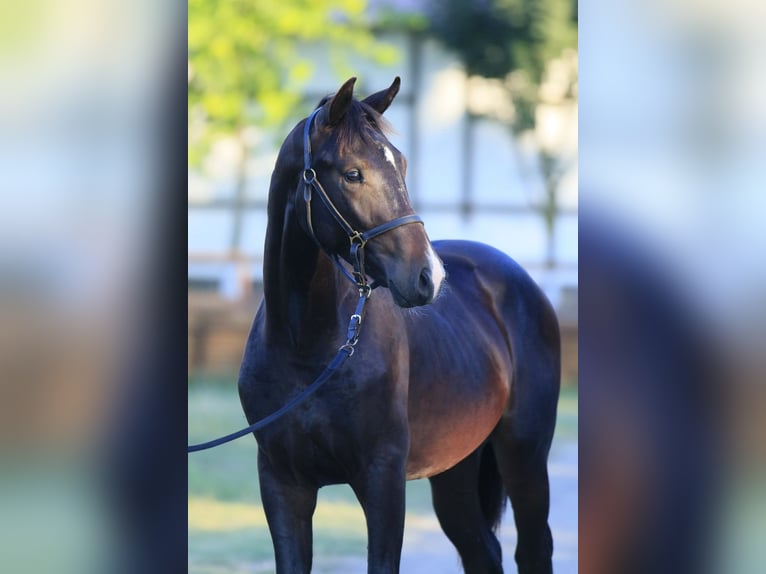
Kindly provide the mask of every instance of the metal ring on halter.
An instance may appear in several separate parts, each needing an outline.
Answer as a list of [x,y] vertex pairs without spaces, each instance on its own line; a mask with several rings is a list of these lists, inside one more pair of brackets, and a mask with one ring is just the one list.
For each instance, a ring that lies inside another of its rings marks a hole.
[[354,231],[352,235],[349,235],[349,239],[351,244],[358,243],[359,247],[363,248],[366,244],[367,240],[364,236],[364,234],[358,231]]
[[[304,169],[302,176],[303,176],[303,180],[305,184],[310,184],[316,180],[317,175],[314,169],[309,167],[308,169]],[[307,174],[311,175],[307,177]]]
[[344,349],[348,351],[348,355],[349,357],[353,355],[355,351],[355,349],[354,345],[350,343],[346,343],[339,348],[339,351],[344,350]]

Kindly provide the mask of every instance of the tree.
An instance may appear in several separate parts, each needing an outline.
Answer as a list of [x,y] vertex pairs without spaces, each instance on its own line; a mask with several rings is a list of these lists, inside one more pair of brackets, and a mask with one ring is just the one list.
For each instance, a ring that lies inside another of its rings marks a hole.
[[203,115],[208,133],[230,135],[249,125],[273,126],[285,121],[301,100],[301,87],[312,74],[312,63],[298,53],[296,46],[302,42],[326,42],[334,47],[391,60],[391,50],[376,43],[364,19],[366,0],[189,0],[188,48],[189,52],[189,112],[194,118]]
[[[555,222],[558,209],[557,191],[566,167],[555,150],[537,130],[541,113],[560,105],[576,102],[577,5],[575,0],[485,0],[474,2],[463,0],[432,0],[429,6],[431,30],[446,46],[457,53],[465,66],[467,76],[499,80],[514,112],[508,117],[498,114],[509,126],[517,137],[531,141],[537,157],[537,163],[545,188],[545,196],[539,208],[545,220],[548,239],[547,263],[552,265],[552,250]],[[553,68],[566,76],[564,89],[554,90],[544,88]]]
[[[314,72],[310,60],[299,53],[301,43],[326,43],[337,57],[336,68],[342,68],[348,54],[361,54],[388,63],[397,56],[392,48],[375,41],[365,17],[366,0],[188,0],[188,59],[189,165],[199,169],[215,141],[227,140],[237,145],[238,169],[235,195],[239,203],[243,201],[247,174],[245,167],[253,145],[253,128],[279,128],[303,111],[302,88]],[[239,244],[240,220],[236,214],[231,248],[236,249]]]

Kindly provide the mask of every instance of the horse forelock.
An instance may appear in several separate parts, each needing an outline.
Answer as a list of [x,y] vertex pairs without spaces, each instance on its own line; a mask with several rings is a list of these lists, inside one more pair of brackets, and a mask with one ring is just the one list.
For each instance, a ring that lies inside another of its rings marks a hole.
[[[390,123],[375,109],[363,102],[354,99],[338,125],[333,128],[334,139],[340,153],[343,153],[359,142],[368,145],[374,143],[376,134],[386,136],[394,131]],[[327,96],[318,103],[317,108],[322,106],[332,99],[332,96]]]

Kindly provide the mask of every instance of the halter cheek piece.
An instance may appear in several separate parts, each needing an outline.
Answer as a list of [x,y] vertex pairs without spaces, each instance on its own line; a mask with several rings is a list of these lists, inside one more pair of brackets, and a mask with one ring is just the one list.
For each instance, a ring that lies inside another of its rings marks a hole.
[[310,132],[313,121],[322,108],[315,109],[306,121],[304,129],[304,170],[302,175],[305,186],[303,196],[306,208],[307,227],[310,235],[320,248],[327,253],[318,240],[314,232],[312,218],[312,192],[315,191],[324,205],[349,238],[350,242],[350,256],[353,267],[353,273],[349,273],[340,261],[341,257],[337,254],[329,254],[346,277],[356,285],[360,292],[360,297],[364,291],[369,296],[370,291],[379,285],[377,280],[368,286],[364,263],[364,249],[368,241],[386,232],[406,224],[417,223],[423,224],[422,218],[415,214],[402,216],[377,226],[365,232],[356,231],[343,216],[332,201],[317,178],[317,174],[311,166],[311,153]]

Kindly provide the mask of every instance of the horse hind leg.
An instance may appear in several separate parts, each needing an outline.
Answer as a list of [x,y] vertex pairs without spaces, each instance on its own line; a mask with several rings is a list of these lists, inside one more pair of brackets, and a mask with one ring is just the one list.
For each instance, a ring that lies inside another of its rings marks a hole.
[[550,497],[547,461],[555,426],[560,386],[560,337],[558,323],[553,309],[539,290],[519,287],[503,308],[513,360],[513,371],[508,409],[501,419],[490,438],[503,482],[512,504],[517,534],[517,544],[515,556],[519,574],[548,574],[552,572],[553,540],[548,522]]
[[[517,532],[517,544],[515,556],[519,574],[547,574],[552,572],[552,560],[553,542],[548,520],[550,494],[546,458],[534,452],[526,445],[512,444],[508,445],[505,441],[499,441],[494,444],[504,453],[498,456],[498,463],[503,472],[504,483],[511,500]],[[505,443],[498,446],[498,442]]]
[[515,556],[519,574],[548,574],[552,572],[553,540],[548,522],[550,497],[547,461],[554,429],[559,385],[558,367],[554,363],[548,377],[538,371],[534,379],[516,371],[514,382],[514,394],[512,408],[501,420],[490,438],[505,488],[511,500],[517,532],[517,546]]
[[506,496],[489,445],[484,445],[449,470],[430,478],[434,508],[442,529],[458,551],[466,574],[503,574],[501,547],[494,533],[506,500]]

